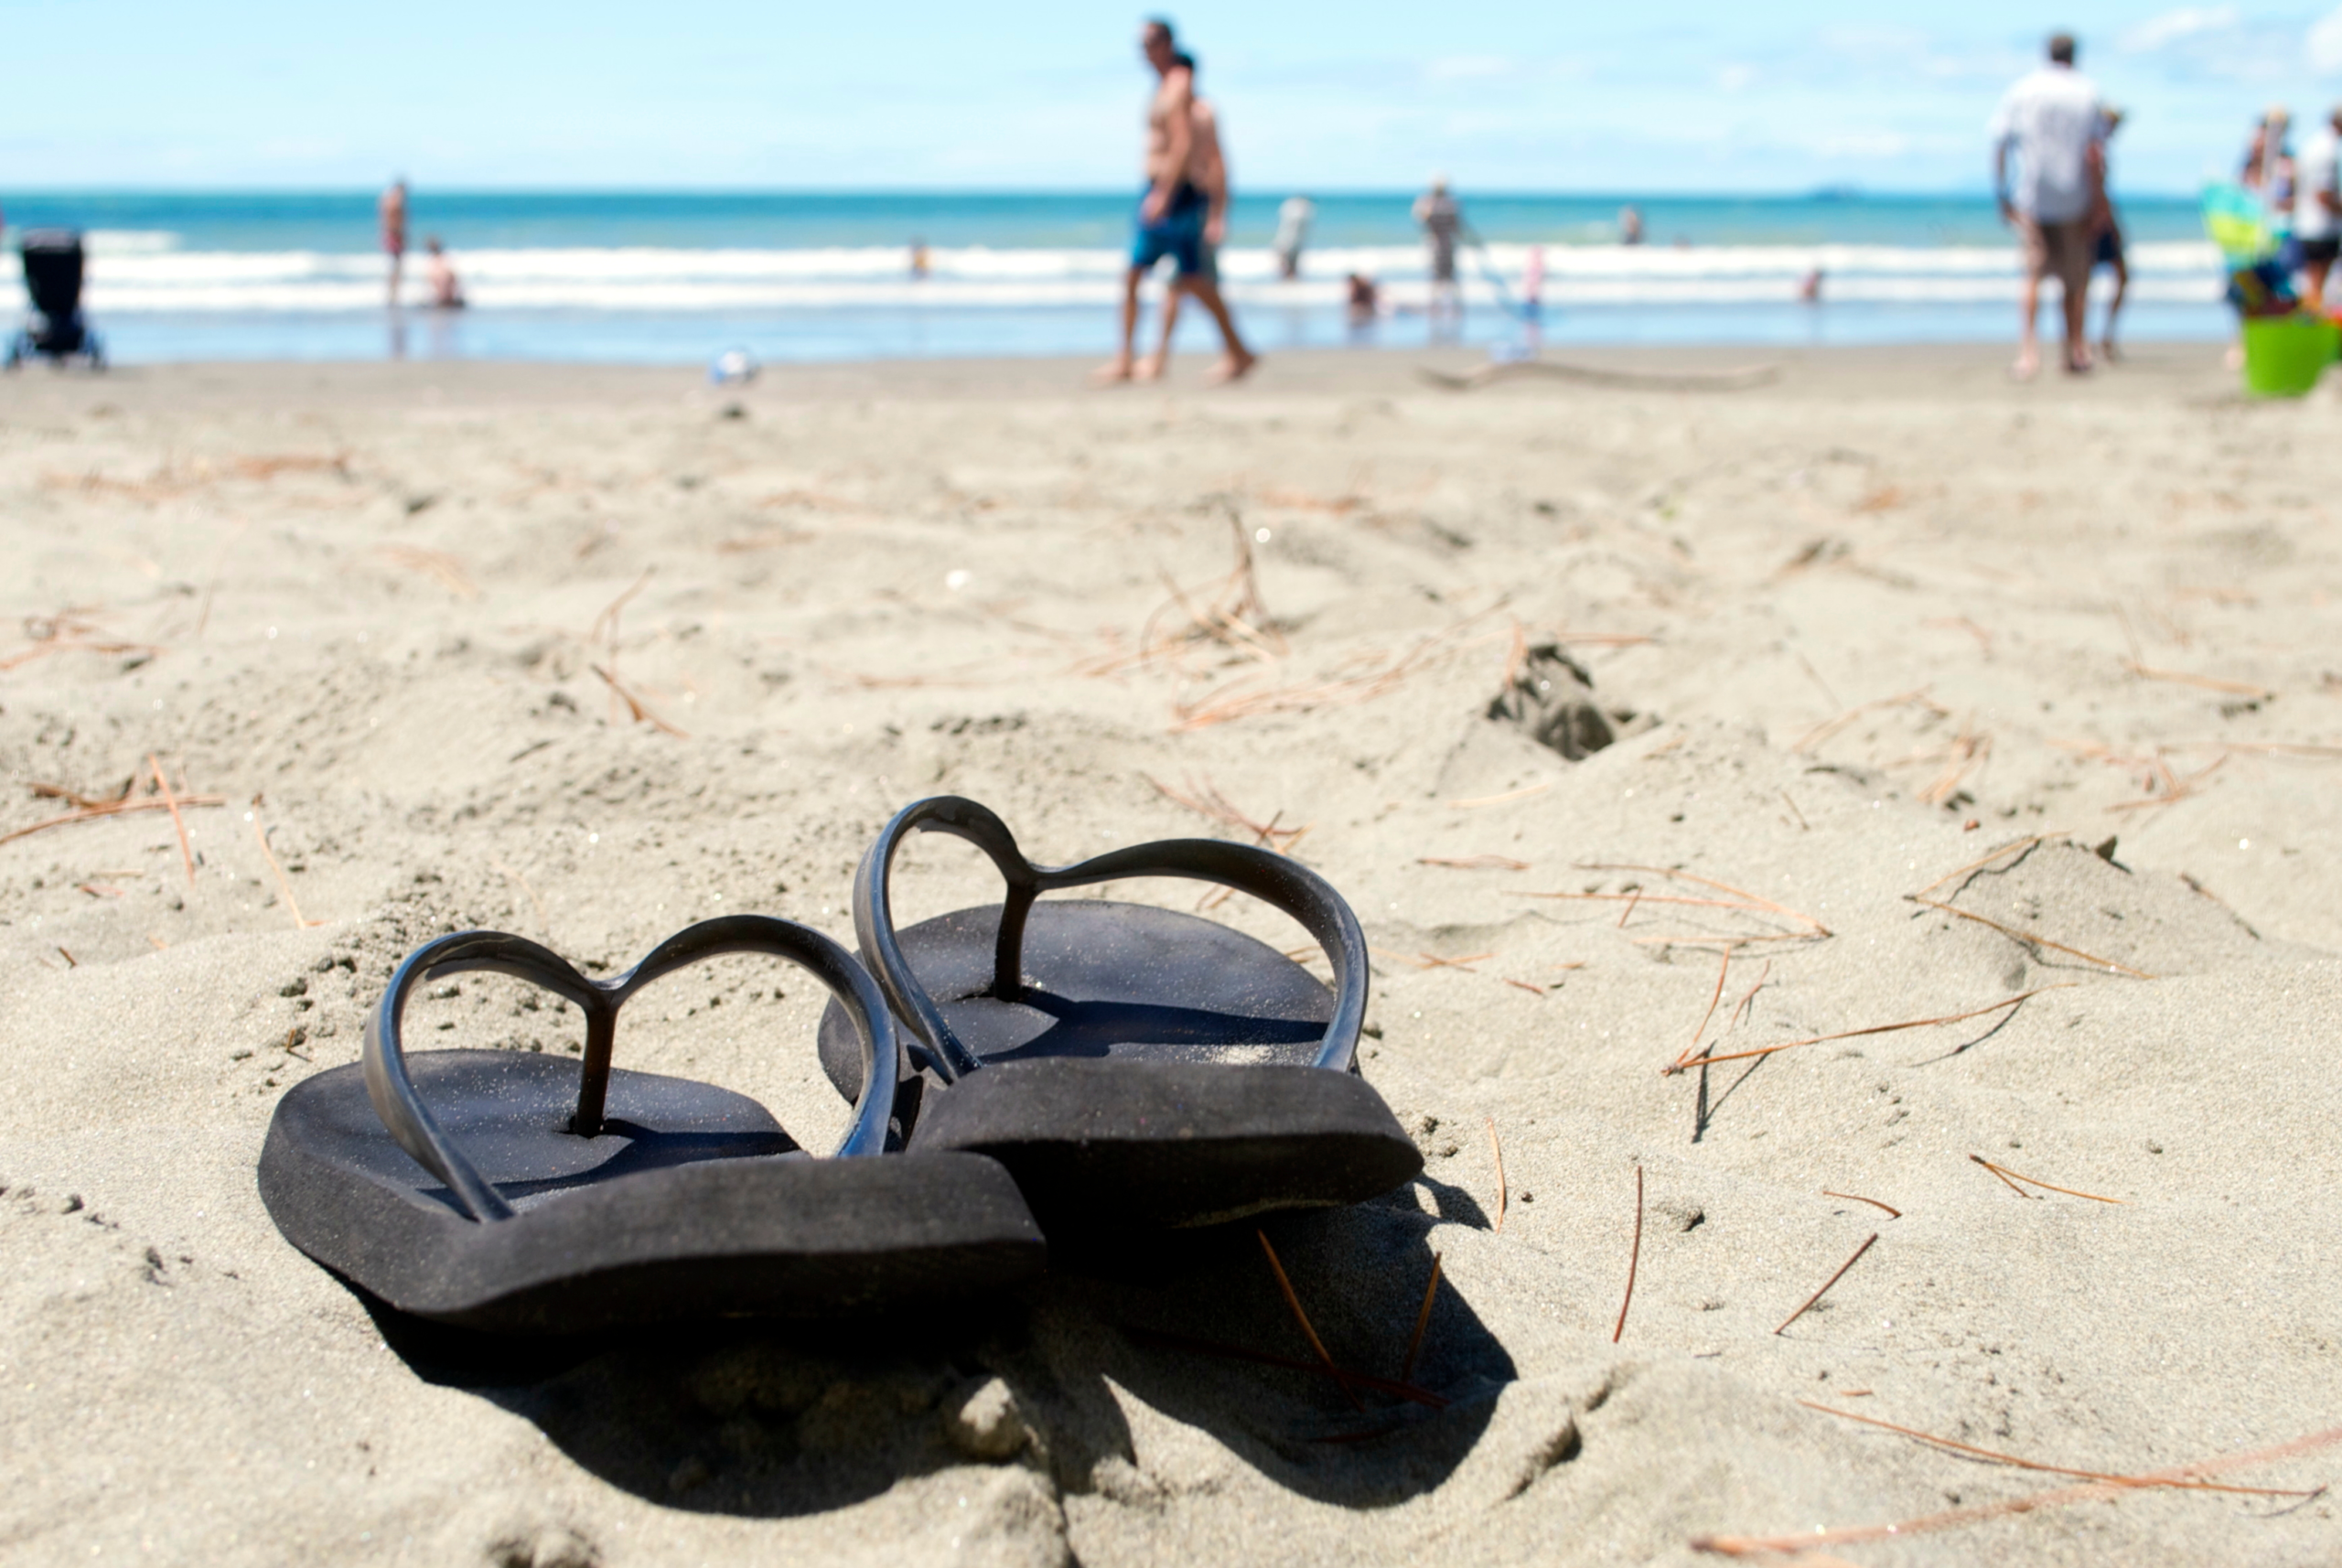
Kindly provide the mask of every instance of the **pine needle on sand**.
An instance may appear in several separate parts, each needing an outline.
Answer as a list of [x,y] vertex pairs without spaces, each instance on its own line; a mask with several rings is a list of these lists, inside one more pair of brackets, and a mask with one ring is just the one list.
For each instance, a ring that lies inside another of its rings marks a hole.
[[1811,1308],[1851,1270],[1879,1239],[1879,1233],[1871,1234],[1824,1283],[1809,1297],[1772,1332],[1778,1337]]
[[2025,1192],[2018,1184],[2040,1187],[2046,1190],[2104,1204],[2122,1206],[2125,1200],[2105,1197],[2054,1185],[2024,1176],[1972,1153],[1968,1158],[1993,1174],[2022,1197],[2032,1198],[2037,1195]]
[[1874,1541],[1898,1539],[2082,1501],[2112,1499],[2140,1489],[2161,1487],[2203,1476],[2272,1463],[2342,1444],[2342,1427],[2336,1427],[2271,1447],[2154,1472],[2056,1489],[1997,1503],[1961,1507],[1885,1524],[1815,1530],[1778,1536],[1702,1535],[1688,1542],[1693,1550],[1726,1557],[1780,1556],[1810,1558],[1816,1549]]
[[1767,1056],[1813,1044],[1961,1022],[2014,1006],[2047,991],[2075,987],[2078,983],[2069,982],[2037,987],[1984,1006],[1960,1013],[1836,1032],[1725,1055],[1711,1055],[1693,1059],[1678,1059],[1660,1069],[1662,1076],[1673,1076],[1697,1066],[1707,1066]]
[[1639,1249],[1643,1232],[1645,1181],[1644,1169],[1638,1163],[1636,1167],[1637,1205],[1628,1273],[1619,1315],[1614,1326],[1613,1344],[1618,1343],[1622,1337],[1638,1273]]
[[1799,1399],[1795,1402],[1810,1410],[1892,1432],[1940,1448],[2025,1469],[2122,1486],[2165,1487],[2267,1497],[2298,1497],[2311,1494],[2299,1491],[2233,1486],[2183,1477],[2165,1479],[2133,1477],[2056,1466],[1977,1446],[1875,1418]]

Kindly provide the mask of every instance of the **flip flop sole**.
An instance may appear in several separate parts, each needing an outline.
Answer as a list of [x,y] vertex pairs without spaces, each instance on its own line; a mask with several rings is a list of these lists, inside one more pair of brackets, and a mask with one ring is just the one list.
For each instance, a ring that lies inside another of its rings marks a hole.
[[416,1089],[515,1213],[489,1223],[468,1219],[446,1187],[398,1147],[373,1112],[360,1066],[334,1069],[299,1083],[280,1100],[259,1165],[260,1192],[281,1230],[304,1252],[401,1311],[464,1326],[514,1332],[572,1332],[624,1323],[717,1316],[809,1316],[1012,1283],[1043,1269],[1047,1249],[1011,1176],[992,1160],[954,1152],[824,1161],[805,1156],[756,1101],[714,1086],[622,1069],[610,1072],[604,1132],[589,1140],[565,1131],[576,1099],[578,1065],[569,1058],[491,1051],[442,1051],[406,1058]]
[[1371,1198],[1411,1180],[1422,1168],[1422,1156],[1375,1090],[1352,1074],[1295,1066],[1228,1066],[1118,1058],[1008,1061],[929,1093],[909,1143],[910,1154],[953,1151],[988,1155],[1012,1173],[1046,1233],[1070,1240],[1133,1227],[1202,1227],[1286,1208],[1341,1206]]

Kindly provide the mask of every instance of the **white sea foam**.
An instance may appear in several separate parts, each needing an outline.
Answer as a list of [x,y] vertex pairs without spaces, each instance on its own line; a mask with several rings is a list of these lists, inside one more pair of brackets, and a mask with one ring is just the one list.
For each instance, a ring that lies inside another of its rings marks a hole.
[[[909,277],[906,250],[892,247],[783,249],[547,248],[468,251],[454,257],[473,303],[485,309],[614,312],[861,309],[955,311],[1107,306],[1118,296],[1125,255],[1116,249],[934,248],[926,279]],[[1543,251],[1545,306],[1688,307],[1789,303],[1804,277],[1818,268],[1829,301],[1919,306],[1996,302],[2015,297],[2019,270],[2014,248],[1800,245],[1677,248],[1552,245]],[[256,252],[183,251],[170,233],[101,231],[91,235],[86,304],[93,313],[340,313],[379,307],[388,264],[380,254],[295,251]],[[1266,250],[1230,249],[1219,263],[1232,297],[1248,306],[1338,306],[1350,272],[1375,277],[1394,304],[1419,302],[1428,290],[1424,252],[1417,246],[1330,247],[1309,252],[1302,282],[1281,284]],[[2130,247],[2135,298],[2200,304],[2219,296],[2218,256],[2208,243],[2158,242]],[[1499,286],[1519,295],[1530,247],[1507,243],[1466,254],[1463,268],[1466,298],[1492,301]],[[23,308],[22,292],[12,278],[0,287],[0,309]],[[423,290],[424,258],[409,256],[409,295]]]

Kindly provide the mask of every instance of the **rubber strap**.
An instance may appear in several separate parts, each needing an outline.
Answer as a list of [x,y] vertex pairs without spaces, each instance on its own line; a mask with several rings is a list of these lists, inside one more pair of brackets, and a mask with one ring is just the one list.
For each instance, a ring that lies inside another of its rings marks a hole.
[[772,917],[736,914],[700,922],[664,940],[632,969],[606,982],[587,977],[551,950],[520,936],[485,930],[457,933],[423,945],[403,961],[366,1024],[362,1059],[368,1096],[377,1114],[401,1148],[447,1186],[469,1218],[482,1221],[508,1219],[514,1211],[440,1128],[418,1094],[407,1068],[401,1036],[403,1007],[416,985],[452,973],[484,971],[521,978],[577,1004],[585,1015],[586,1036],[581,1066],[579,1101],[566,1131],[590,1139],[602,1130],[618,1014],[635,992],[678,968],[725,953],[767,953],[786,959],[813,973],[836,997],[857,1031],[864,1073],[854,1121],[835,1152],[837,1157],[883,1154],[899,1069],[897,1039],[881,991],[850,952],[820,931]]
[[1063,867],[1037,867],[1024,856],[1005,823],[989,809],[965,798],[946,796],[916,801],[897,813],[865,854],[855,873],[854,915],[862,956],[894,1010],[927,1048],[919,1054],[948,1083],[984,1065],[953,1032],[934,1000],[919,982],[900,947],[892,913],[890,886],[893,859],[903,840],[915,832],[941,832],[973,843],[991,859],[1005,881],[992,982],[984,994],[1013,1003],[1023,994],[1022,944],[1030,907],[1042,892],[1144,876],[1181,877],[1227,886],[1262,900],[1296,919],[1323,949],[1334,970],[1335,1009],[1313,1065],[1333,1070],[1352,1071],[1368,996],[1369,969],[1366,943],[1354,913],[1329,883],[1292,858],[1262,848],[1217,840],[1169,840],[1132,846]]

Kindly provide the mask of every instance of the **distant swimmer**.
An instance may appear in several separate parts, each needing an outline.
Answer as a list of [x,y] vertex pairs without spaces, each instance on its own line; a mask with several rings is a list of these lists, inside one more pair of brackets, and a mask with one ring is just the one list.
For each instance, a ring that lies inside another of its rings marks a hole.
[[1359,272],[1351,272],[1347,278],[1347,313],[1349,325],[1355,329],[1361,329],[1371,325],[1380,312],[1378,286],[1373,279]]
[[426,237],[425,247],[428,257],[428,274],[434,308],[446,310],[466,308],[467,303],[459,281],[437,235]]
[[1315,216],[1315,204],[1307,196],[1296,194],[1286,199],[1280,206],[1278,226],[1272,244],[1281,278],[1291,281],[1298,277],[1301,258]]
[[910,243],[908,264],[910,276],[915,280],[925,279],[930,275],[930,264],[929,248],[922,239],[914,238]]
[[381,197],[378,206],[382,247],[388,258],[388,303],[395,307],[399,301],[407,234],[408,199],[406,184],[403,177],[395,179]]
[[1636,207],[1628,205],[1621,208],[1617,220],[1619,242],[1622,245],[1636,246],[1644,242],[1645,233],[1643,218]]
[[1257,360],[1245,345],[1209,269],[1208,229],[1224,228],[1224,190],[1214,222],[1215,204],[1204,183],[1210,177],[1200,158],[1194,113],[1194,66],[1178,53],[1171,23],[1157,17],[1144,24],[1141,51],[1159,81],[1148,108],[1144,158],[1146,184],[1140,205],[1121,314],[1121,340],[1117,355],[1092,378],[1103,384],[1132,380],[1141,285],[1147,274],[1166,256],[1176,263],[1172,289],[1191,295],[1211,314],[1222,335],[1227,351],[1214,379],[1231,381],[1251,371]]
[[1825,278],[1824,269],[1818,265],[1810,269],[1801,279],[1799,287],[1799,298],[1800,302],[1809,305],[1821,304]]
[[1462,309],[1456,271],[1456,243],[1463,223],[1461,209],[1450,191],[1445,176],[1434,176],[1427,191],[1413,203],[1413,217],[1423,232],[1428,249],[1431,288],[1427,312],[1435,321],[1445,308],[1460,321]]
[[[2036,375],[2039,363],[2036,316],[2042,282],[2052,275],[2060,283],[2065,327],[2065,364],[2068,373],[2083,374],[2092,366],[2086,330],[2087,290],[2093,252],[2090,219],[2102,196],[2104,120],[2096,87],[2075,69],[2076,43],[2069,34],[2059,33],[2048,40],[2047,63],[2009,88],[1990,124],[1994,182],[2001,215],[2020,234],[2025,270],[2022,293],[2020,349],[2011,372],[2022,381]],[[2012,152],[2016,155],[2017,170],[2010,169]]]

